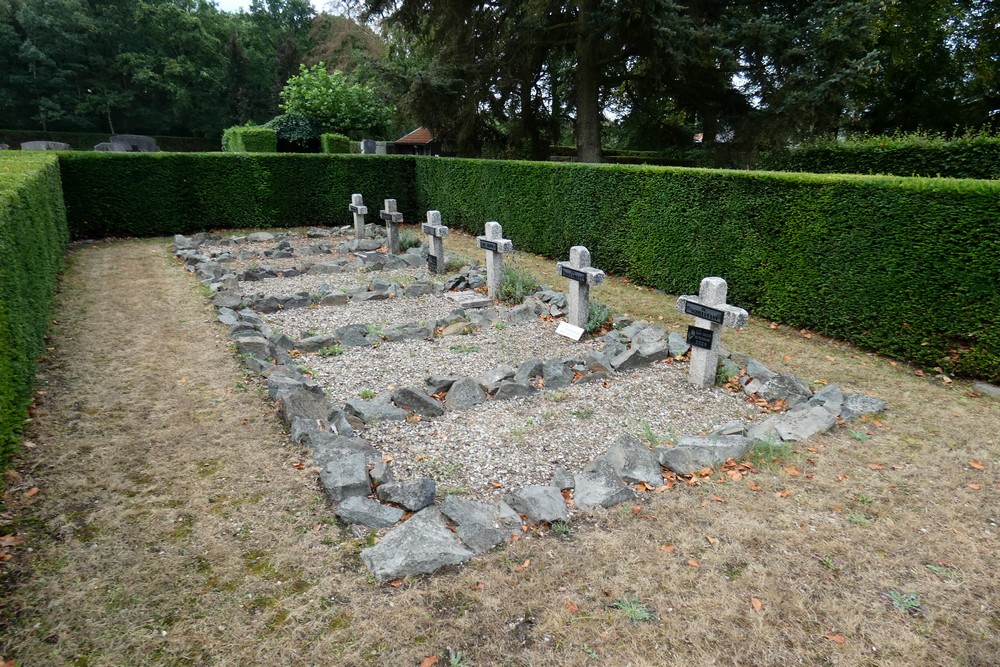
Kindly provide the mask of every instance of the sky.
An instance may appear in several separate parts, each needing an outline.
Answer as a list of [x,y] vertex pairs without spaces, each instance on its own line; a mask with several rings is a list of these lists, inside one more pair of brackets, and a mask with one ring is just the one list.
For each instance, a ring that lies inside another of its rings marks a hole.
[[[236,12],[241,9],[248,10],[252,0],[214,0],[219,9],[228,12]],[[321,11],[327,0],[309,0],[318,14]]]

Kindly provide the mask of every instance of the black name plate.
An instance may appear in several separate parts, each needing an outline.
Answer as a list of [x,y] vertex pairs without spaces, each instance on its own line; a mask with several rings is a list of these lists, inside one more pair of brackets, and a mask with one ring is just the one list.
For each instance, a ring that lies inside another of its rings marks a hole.
[[694,326],[689,326],[687,332],[686,341],[689,345],[703,349],[712,349],[714,334],[712,330]]
[[575,281],[585,283],[587,282],[587,273],[573,268],[561,265],[559,268],[559,274],[562,276]]
[[494,252],[499,252],[499,247],[497,242],[483,239],[479,239],[478,242],[479,247],[482,249]]
[[438,263],[436,255],[428,254],[427,258],[427,262],[429,270],[433,273],[437,273],[438,267]]
[[422,231],[428,235],[439,236],[438,231],[438,225],[434,225],[427,223],[422,223]]
[[685,304],[685,314],[691,315],[715,323],[722,324],[724,320],[724,311],[709,307],[695,302],[687,301]]

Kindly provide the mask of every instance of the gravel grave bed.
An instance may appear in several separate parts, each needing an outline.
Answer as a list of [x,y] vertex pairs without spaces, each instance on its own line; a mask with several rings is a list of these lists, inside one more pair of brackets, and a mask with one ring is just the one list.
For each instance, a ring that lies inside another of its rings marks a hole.
[[624,432],[641,437],[654,434],[664,441],[676,436],[708,431],[729,422],[750,422],[760,411],[742,397],[718,388],[705,391],[692,391],[686,381],[687,364],[669,364],[660,362],[602,383],[576,384],[562,390],[546,390],[533,397],[488,402],[466,411],[450,412],[439,418],[414,422],[385,422],[368,427],[363,434],[381,453],[392,458],[397,477],[428,476],[436,480],[441,490],[494,500],[525,484],[548,484],[557,466],[578,473],[591,459],[606,453],[613,440]]
[[[358,302],[350,301],[343,305],[285,310],[262,316],[265,322],[274,330],[299,339],[313,335],[329,334],[339,327],[351,324],[375,325],[381,327],[414,323],[422,321],[435,321],[448,315],[459,306],[441,296],[428,295],[419,297],[395,297],[379,301]],[[373,353],[371,347],[347,351]],[[380,347],[395,346],[399,343],[388,343]]]
[[[288,296],[300,292],[315,293],[321,286],[325,285],[332,289],[345,291],[369,285],[373,280],[399,283],[404,286],[413,282],[427,277],[426,268],[414,268],[372,272],[363,271],[314,275],[303,274],[298,276],[266,278],[258,281],[240,281],[239,286],[241,295],[248,298],[261,293],[266,297],[273,296]],[[438,281],[448,276],[437,276]],[[277,266],[271,265],[277,270]]]

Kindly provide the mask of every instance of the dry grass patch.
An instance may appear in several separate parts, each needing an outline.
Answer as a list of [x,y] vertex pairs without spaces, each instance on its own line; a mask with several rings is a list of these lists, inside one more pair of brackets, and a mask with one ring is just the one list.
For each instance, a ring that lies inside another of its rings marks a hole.
[[[609,511],[596,511],[567,526],[525,535],[504,548],[437,576],[376,586],[357,558],[371,537],[338,525],[301,452],[283,435],[273,407],[247,385],[221,328],[191,279],[169,259],[163,240],[85,245],[74,249],[63,281],[50,355],[39,376],[40,397],[30,442],[7,484],[0,534],[16,534],[26,541],[7,550],[0,607],[0,655],[24,665],[237,665],[270,664],[414,665],[435,654],[443,665],[689,664],[816,665],[990,665],[1000,653],[1000,587],[996,570],[1000,401],[972,395],[968,384],[915,376],[912,369],[841,343],[755,321],[741,333],[726,332],[726,343],[781,370],[875,394],[891,405],[886,415],[813,440],[737,483],[718,473]],[[593,295],[618,310],[680,327],[671,298],[612,278]],[[516,261],[556,288],[554,262],[517,253]],[[447,247],[477,257],[471,237],[452,233]]]

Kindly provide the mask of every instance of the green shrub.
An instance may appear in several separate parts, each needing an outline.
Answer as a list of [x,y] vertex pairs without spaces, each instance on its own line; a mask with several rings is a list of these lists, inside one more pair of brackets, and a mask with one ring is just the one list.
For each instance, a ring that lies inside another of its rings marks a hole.
[[611,315],[607,306],[597,302],[590,302],[588,312],[588,320],[584,328],[588,334],[593,333],[600,330],[603,325],[610,319]]
[[321,142],[321,153],[338,154],[351,153],[351,140],[345,135],[334,133],[325,133],[320,136]]
[[887,174],[892,175],[984,179],[1000,179],[1000,137],[985,135],[974,135],[952,139],[920,134],[909,134],[894,136],[866,137],[844,141],[832,140],[817,141],[793,149],[772,152],[761,156],[759,168],[780,171],[824,173]]
[[59,163],[73,238],[100,238],[106,236],[152,236],[198,232],[217,228],[351,224],[348,208],[352,193],[360,193],[369,201],[380,201],[385,192],[392,192],[402,209],[415,209],[413,182],[414,158],[402,156],[319,155],[290,153],[120,153],[74,152]]
[[504,302],[516,305],[520,304],[540,287],[536,278],[528,270],[514,264],[508,264],[504,266],[501,282],[499,298]]
[[277,134],[274,129],[260,126],[234,126],[226,129],[223,134],[222,143],[222,151],[227,152],[256,152],[273,153],[277,151]]
[[419,247],[421,246],[421,242],[418,236],[409,230],[401,231],[400,238],[400,248],[401,252],[405,252],[411,248]]
[[303,147],[318,136],[318,132],[309,118],[304,115],[296,113],[288,113],[273,117],[264,127],[272,129],[276,132],[278,138]]
[[566,258],[571,245],[587,245],[598,268],[674,294],[696,293],[703,276],[722,276],[729,281],[730,301],[757,315],[839,337],[885,354],[954,373],[1000,381],[1000,206],[1000,183],[988,181],[796,174],[606,165],[416,158],[419,209],[438,208],[451,226],[481,235],[485,220],[503,219],[505,235],[520,249],[556,258]]
[[20,155],[13,153],[8,155],[0,154],[0,471],[5,468],[21,436],[30,402],[37,357],[42,353],[57,276],[68,239],[66,213],[62,198],[57,158],[53,156]]

